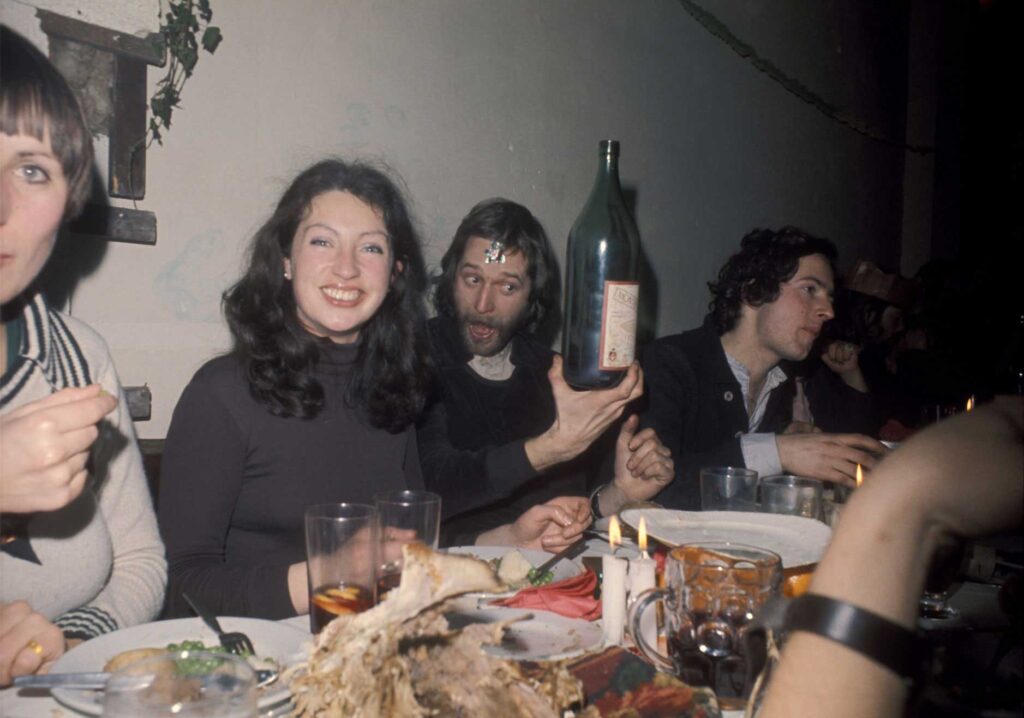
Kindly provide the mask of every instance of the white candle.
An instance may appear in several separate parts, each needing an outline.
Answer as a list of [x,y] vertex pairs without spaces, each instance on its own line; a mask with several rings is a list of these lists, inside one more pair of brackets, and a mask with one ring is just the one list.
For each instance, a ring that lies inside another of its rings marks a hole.
[[614,555],[617,544],[621,542],[621,532],[617,519],[613,516],[610,521],[609,530],[609,542],[612,551],[611,555],[602,556],[602,585],[601,589],[603,638],[607,645],[622,645],[625,619],[626,595],[627,561]]
[[[631,604],[642,592],[655,587],[655,572],[656,562],[648,557],[645,551],[639,558],[633,559],[629,563],[629,591]],[[654,649],[657,649],[657,611],[650,608],[641,616],[640,630],[647,645]]]
[[[636,600],[642,592],[654,588],[656,584],[656,562],[650,558],[647,549],[647,535],[645,518],[641,516],[638,528],[638,543],[642,554],[636,559],[631,560],[629,566],[629,599],[630,603]],[[640,630],[645,641],[649,646],[656,649],[657,645],[657,625],[656,610],[646,610],[642,617],[640,624]]]
[[625,616],[626,594],[627,560],[610,555],[603,555],[602,560],[602,613],[603,635],[605,643],[609,645],[621,645],[623,640]]

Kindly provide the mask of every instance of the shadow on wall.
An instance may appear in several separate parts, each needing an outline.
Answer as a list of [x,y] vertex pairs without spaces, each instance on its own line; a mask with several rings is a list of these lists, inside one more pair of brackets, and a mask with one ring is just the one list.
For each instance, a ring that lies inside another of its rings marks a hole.
[[[640,284],[640,291],[636,342],[638,349],[643,347],[656,338],[656,330],[659,307],[658,302],[659,295],[658,286],[658,278],[645,250],[645,240],[650,241],[641,234],[640,241],[640,255],[638,259],[638,280]],[[622,186],[622,192],[627,208],[639,227],[640,224],[637,209],[637,202],[638,192],[635,186]]]
[[[557,283],[555,295],[556,300],[534,332],[534,337],[545,346],[553,346],[556,339],[560,340],[564,315],[564,298],[563,269],[558,257],[555,261],[559,261],[556,271],[552,273],[552,281]],[[557,350],[561,351],[560,345]]]
[[[61,309],[66,308],[80,280],[96,271],[106,254],[108,242],[105,238],[72,234],[65,225],[60,231],[52,254],[36,282],[51,306]],[[103,182],[94,166],[93,171],[93,191],[88,201],[89,205],[109,206],[109,202],[103,190]]]

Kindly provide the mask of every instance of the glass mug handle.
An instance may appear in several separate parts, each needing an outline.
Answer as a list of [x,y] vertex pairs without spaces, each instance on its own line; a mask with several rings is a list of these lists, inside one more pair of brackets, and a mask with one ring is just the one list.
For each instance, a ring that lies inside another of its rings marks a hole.
[[647,590],[638,595],[629,609],[628,618],[628,623],[634,642],[644,656],[662,671],[674,672],[674,665],[659,652],[656,646],[651,646],[646,640],[641,629],[641,619],[644,612],[650,605],[659,600],[663,600],[669,597],[670,591],[666,588],[656,588]]

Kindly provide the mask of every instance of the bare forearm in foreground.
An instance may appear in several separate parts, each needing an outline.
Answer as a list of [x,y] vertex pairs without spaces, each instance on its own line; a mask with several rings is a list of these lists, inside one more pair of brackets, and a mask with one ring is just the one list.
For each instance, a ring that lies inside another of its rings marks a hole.
[[[880,615],[910,629],[914,626],[918,602],[934,549],[950,536],[979,536],[1019,524],[1021,503],[1024,499],[1022,448],[1022,401],[1003,400],[970,414],[952,419],[918,435],[879,465],[845,510],[836,535],[814,576],[810,592],[841,600]],[[849,648],[813,634],[798,631],[790,637],[772,681],[762,714],[763,718],[796,718],[827,715],[831,718],[900,715],[907,695],[902,678]]]

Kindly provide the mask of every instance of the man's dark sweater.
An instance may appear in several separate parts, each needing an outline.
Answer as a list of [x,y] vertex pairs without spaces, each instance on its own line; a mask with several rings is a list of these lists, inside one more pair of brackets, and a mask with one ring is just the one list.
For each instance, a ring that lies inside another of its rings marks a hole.
[[346,501],[371,503],[376,492],[423,487],[413,427],[397,435],[370,426],[361,413],[345,406],[344,392],[356,345],[325,345],[315,375],[324,388],[325,402],[321,413],[311,420],[277,417],[251,396],[241,363],[231,356],[214,359],[200,369],[185,390],[175,410],[164,450],[159,501],[159,521],[169,564],[167,611],[170,616],[190,615],[180,595],[184,590],[218,614],[281,619],[295,614],[287,589],[288,566],[305,560],[303,511],[312,504]]
[[[645,348],[642,358],[645,381],[646,408],[641,417],[642,427],[653,427],[665,445],[671,450],[675,465],[675,480],[654,499],[666,507],[687,510],[700,510],[699,469],[712,466],[745,466],[739,437],[748,431],[749,420],[741,388],[729,365],[719,336],[708,317],[700,328],[658,339]],[[842,425],[844,414],[852,422],[870,412],[870,397],[822,376],[821,381],[829,383],[831,393],[825,402],[825,392],[810,384],[807,389],[810,406],[819,427],[826,431],[852,430]],[[772,392],[757,432],[780,433],[791,422],[795,382],[788,370],[789,378]],[[845,406],[845,412],[837,410],[836,406]]]
[[494,502],[478,509],[463,512],[445,522],[443,539],[447,544],[471,543],[479,533],[515,520],[525,509],[559,495],[585,495],[588,481],[583,467],[595,464],[591,451],[540,476],[529,463],[524,446],[527,439],[540,435],[551,426],[555,417],[555,402],[547,375],[554,352],[522,333],[512,339],[511,361],[515,368],[510,379],[495,382],[479,376],[467,363],[472,356],[464,349],[455,320],[439,317],[429,323],[432,356],[437,366],[439,381],[437,395],[417,430],[420,455],[426,487],[442,496],[447,515],[464,496],[482,491],[490,494]]

